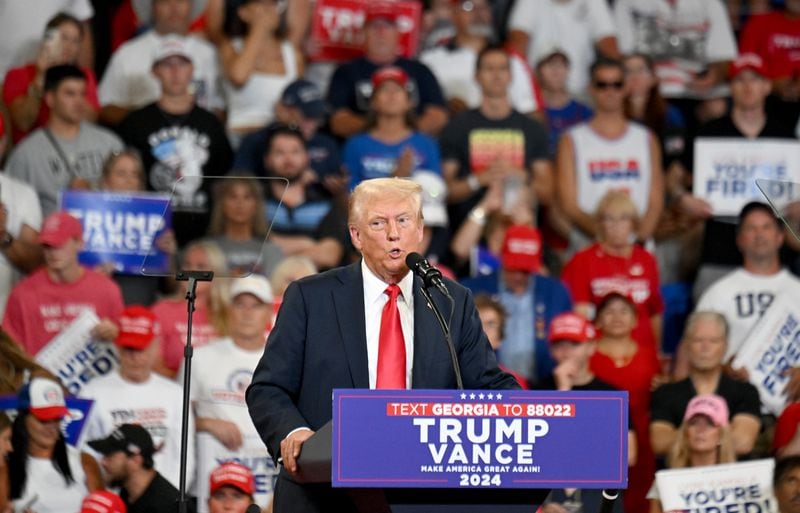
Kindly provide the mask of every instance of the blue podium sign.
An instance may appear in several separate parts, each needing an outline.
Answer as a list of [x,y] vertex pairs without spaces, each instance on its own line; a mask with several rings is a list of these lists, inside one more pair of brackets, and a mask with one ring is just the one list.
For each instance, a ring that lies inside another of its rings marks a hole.
[[458,488],[627,488],[627,471],[628,392],[556,392],[534,391],[378,390],[336,389],[333,394],[332,480],[333,487]]
[[146,257],[150,272],[167,272],[169,268],[169,256],[159,250],[154,246],[156,238],[171,226],[171,213],[169,196],[149,193],[124,194],[88,191],[62,191],[61,208],[67,211],[81,221],[84,233],[84,247],[79,256],[80,263],[92,267],[109,262],[113,263],[116,271],[127,274],[140,274]]

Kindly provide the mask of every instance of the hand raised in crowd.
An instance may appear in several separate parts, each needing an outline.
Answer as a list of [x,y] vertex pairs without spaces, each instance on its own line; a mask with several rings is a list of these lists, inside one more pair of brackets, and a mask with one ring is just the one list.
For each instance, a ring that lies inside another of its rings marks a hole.
[[415,156],[412,148],[407,146],[402,151],[400,156],[396,162],[395,168],[392,174],[396,177],[410,177],[413,171],[415,164]]
[[707,201],[703,199],[687,193],[681,196],[678,200],[678,207],[693,219],[709,219],[713,214],[712,207]]
[[540,509],[541,513],[570,513],[565,507],[560,504],[556,503],[547,503],[542,505]]
[[280,450],[283,463],[284,466],[291,475],[296,475],[298,466],[297,461],[301,453],[304,442],[314,435],[314,431],[307,429],[301,429],[292,433],[283,439],[280,444]]
[[273,30],[277,24],[276,16],[270,10],[270,6],[261,2],[251,2],[245,4],[238,8],[237,12],[240,18],[249,26],[255,29],[263,29],[267,31]]
[[575,377],[578,371],[578,366],[575,360],[571,359],[566,359],[553,370],[553,374],[557,389],[561,391],[567,391],[572,389]]
[[203,421],[204,428],[218,440],[228,449],[234,451],[240,448],[243,443],[243,438],[241,432],[235,423],[221,419],[209,418],[205,418]]
[[92,336],[102,340],[111,341],[115,340],[117,338],[119,331],[118,326],[114,322],[107,318],[105,318],[100,320],[100,321],[91,332]]
[[517,193],[517,197],[513,204],[506,209],[506,213],[511,217],[513,224],[522,225],[534,225],[534,219],[532,195],[531,189],[520,184]]

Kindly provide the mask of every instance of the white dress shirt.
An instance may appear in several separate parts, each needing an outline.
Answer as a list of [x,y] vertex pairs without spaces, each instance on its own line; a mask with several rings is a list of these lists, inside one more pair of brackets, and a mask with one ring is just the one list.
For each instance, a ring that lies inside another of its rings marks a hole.
[[[377,380],[378,353],[380,328],[383,307],[390,297],[384,292],[389,285],[381,280],[370,270],[362,258],[361,266],[363,281],[366,337],[368,358],[369,384],[371,389],[375,389]],[[398,284],[401,292],[397,300],[406,352],[406,388],[411,388],[411,380],[413,360],[414,313],[413,282],[413,273],[409,272]]]

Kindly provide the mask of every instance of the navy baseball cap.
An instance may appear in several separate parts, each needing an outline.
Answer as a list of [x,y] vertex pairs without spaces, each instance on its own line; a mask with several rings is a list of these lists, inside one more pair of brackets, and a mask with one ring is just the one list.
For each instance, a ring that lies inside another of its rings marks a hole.
[[327,106],[318,87],[313,83],[307,80],[299,79],[288,85],[284,90],[280,100],[283,105],[290,107],[298,107],[306,117],[314,119],[324,118],[327,112]]

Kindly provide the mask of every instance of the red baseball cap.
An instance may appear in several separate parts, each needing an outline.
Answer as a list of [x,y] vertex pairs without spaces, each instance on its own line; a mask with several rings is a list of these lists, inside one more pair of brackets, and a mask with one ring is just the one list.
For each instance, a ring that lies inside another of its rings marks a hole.
[[253,495],[255,488],[254,478],[251,470],[247,466],[231,461],[222,464],[214,469],[210,475],[210,493],[213,494],[220,488],[224,486],[231,486],[249,495]]
[[127,513],[127,509],[121,498],[116,494],[106,490],[100,490],[91,493],[85,497],[82,503],[80,513]]
[[35,417],[41,421],[46,421],[59,420],[68,415],[68,410],[66,406],[63,391],[60,385],[56,382],[48,378],[40,377],[35,377],[22,387],[18,395],[18,408],[21,410],[26,409]]
[[745,53],[738,56],[736,60],[731,64],[729,72],[729,78],[733,79],[746,70],[751,70],[763,77],[767,76],[766,67],[761,57],[754,53]]
[[149,308],[138,305],[132,305],[125,308],[119,319],[119,334],[115,341],[118,346],[141,350],[147,348],[150,344],[159,334],[159,327],[156,316]]
[[506,231],[501,254],[501,265],[503,269],[509,270],[524,271],[530,273],[535,273],[541,268],[541,236],[539,231],[535,228],[523,225],[512,225]]
[[389,66],[385,67],[382,67],[378,69],[373,73],[371,78],[374,91],[376,90],[383,84],[388,81],[393,81],[404,87],[407,85],[409,77],[407,73],[401,68],[394,66]]
[[384,20],[389,22],[394,25],[399,17],[399,11],[397,6],[393,2],[380,1],[368,3],[365,15],[365,25],[366,25],[376,20]]
[[65,211],[58,211],[49,215],[44,221],[40,235],[40,240],[41,244],[57,248],[62,246],[71,239],[83,239],[83,229],[80,221]]
[[596,333],[594,328],[590,322],[582,316],[569,312],[557,316],[551,321],[548,341],[552,344],[556,342],[565,340],[578,343],[582,343],[595,339]]

